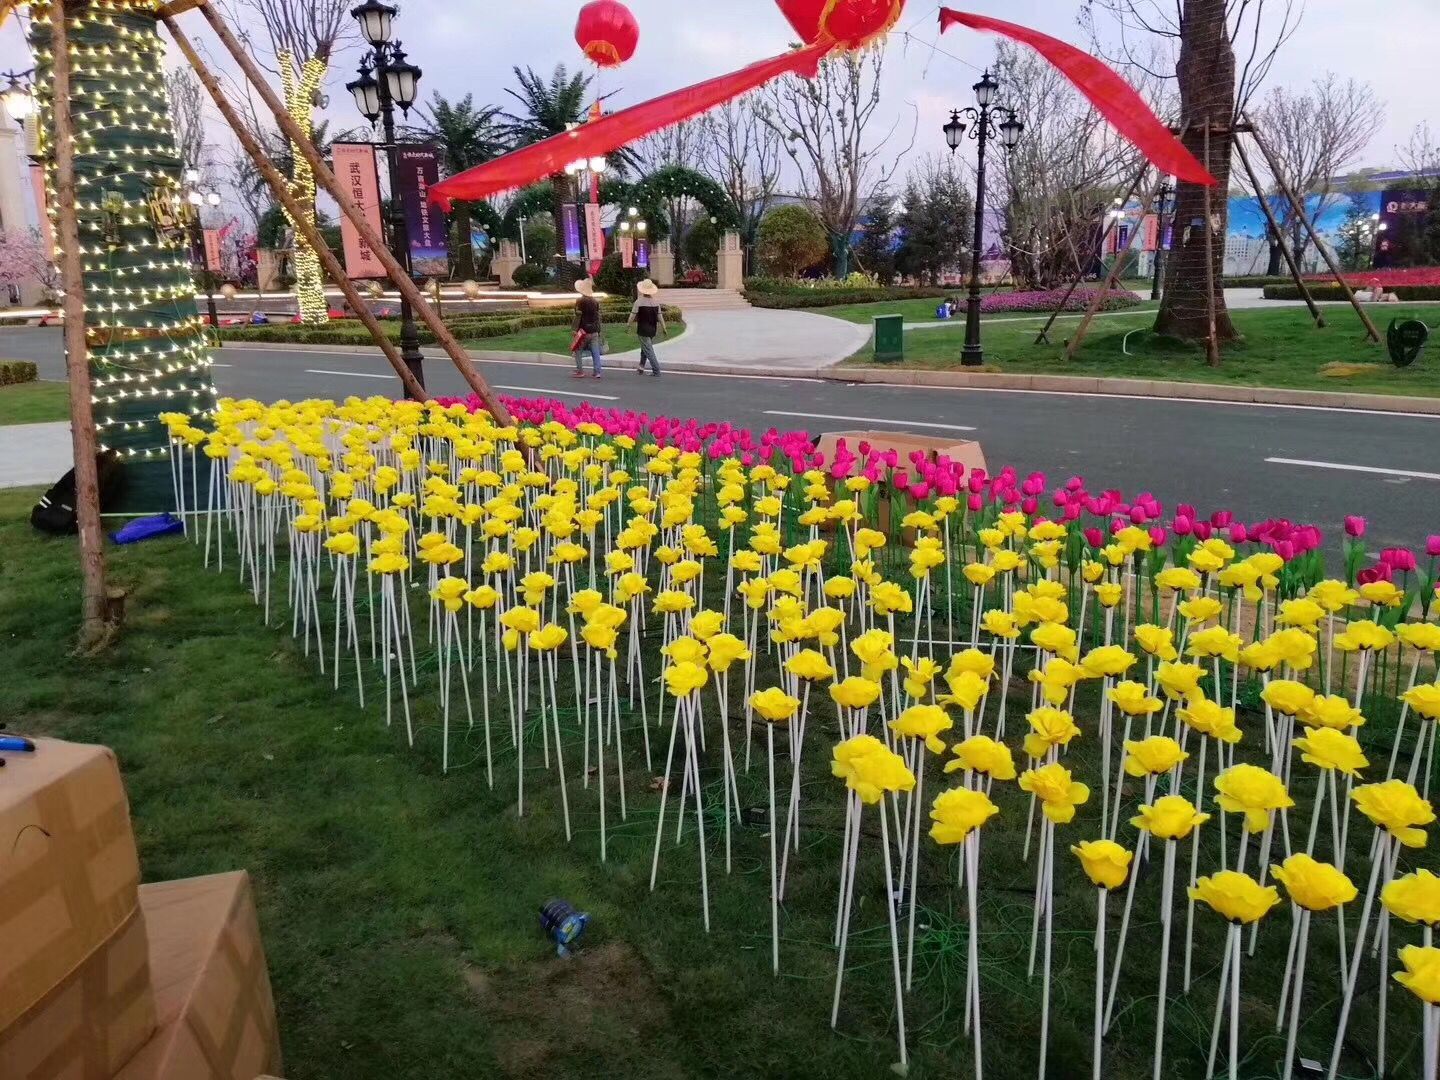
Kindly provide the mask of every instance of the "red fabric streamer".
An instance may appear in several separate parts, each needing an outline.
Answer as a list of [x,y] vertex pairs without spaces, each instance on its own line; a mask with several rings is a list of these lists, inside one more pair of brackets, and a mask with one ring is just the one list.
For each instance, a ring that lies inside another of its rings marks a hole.
[[1125,138],[1131,142],[1157,167],[1180,180],[1213,187],[1217,182],[1204,166],[1155,115],[1143,98],[1119,75],[1100,60],[1065,42],[1023,26],[975,14],[942,8],[940,12],[941,33],[957,24],[978,30],[991,31],[1030,46],[1063,74]]
[[473,201],[523,187],[562,172],[568,163],[610,153],[655,131],[688,120],[785,74],[795,74],[813,78],[822,59],[834,48],[833,44],[817,44],[750,65],[742,70],[624,109],[448,178],[429,189],[430,198],[447,211],[454,200]]

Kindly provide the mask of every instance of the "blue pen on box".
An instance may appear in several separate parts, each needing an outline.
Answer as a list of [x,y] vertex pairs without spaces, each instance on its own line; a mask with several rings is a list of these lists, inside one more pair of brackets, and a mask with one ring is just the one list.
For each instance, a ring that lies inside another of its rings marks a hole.
[[0,735],[0,751],[11,751],[34,752],[35,744],[29,739],[22,737]]

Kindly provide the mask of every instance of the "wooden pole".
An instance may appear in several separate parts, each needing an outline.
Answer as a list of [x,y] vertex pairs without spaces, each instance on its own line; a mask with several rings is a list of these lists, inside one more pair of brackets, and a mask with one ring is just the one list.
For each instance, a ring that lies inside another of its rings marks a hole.
[[[1130,237],[1124,250],[1120,253],[1095,298],[1089,304],[1080,324],[1066,347],[1065,360],[1071,360],[1082,344],[1094,319],[1107,298],[1109,291],[1117,285],[1123,271],[1128,263],[1132,247],[1141,230],[1137,229]],[[1149,214],[1154,202],[1156,192],[1152,191],[1145,196],[1141,211],[1141,223]],[[1163,183],[1162,176],[1159,183]]]
[[[1081,267],[1074,280],[1070,282],[1064,295],[1035,340],[1035,344],[1049,344],[1048,334],[1085,275],[1085,268]],[[1095,245],[1095,258],[1099,258],[1103,252],[1105,243],[1118,224],[1119,217],[1111,217],[1107,222],[1105,227]],[[1147,162],[1140,170],[1121,201],[1122,206],[1127,204],[1143,182],[1150,167]]]
[[402,382],[408,395],[414,400],[425,400],[428,396],[353,285],[344,269],[302,209],[283,177],[270,161],[231,105],[218,82],[183,33],[169,23],[167,18],[167,25],[174,40],[194,70],[246,152],[254,162],[276,198],[289,214],[306,241],[318,255],[326,272],[339,286],[357,316],[370,332]]
[[1359,301],[1350,285],[1345,280],[1330,251],[1320,239],[1306,212],[1294,193],[1283,180],[1272,152],[1258,129],[1254,129],[1252,135],[1281,191],[1304,226],[1314,244],[1326,262],[1332,274],[1345,292],[1349,301],[1364,325],[1371,340],[1378,344],[1381,340],[1381,336],[1375,324]]
[[108,635],[106,573],[99,500],[97,459],[98,443],[94,420],[85,319],[85,303],[82,256],[76,209],[75,153],[71,112],[70,57],[64,0],[54,0],[48,5],[52,32],[53,65],[52,69],[56,216],[63,289],[64,339],[67,360],[76,492],[76,506],[83,586],[80,648],[86,652],[100,646]]
[[[1221,357],[1218,338],[1215,297],[1214,250],[1214,224],[1212,190],[1211,186],[1205,186],[1203,196],[1204,227],[1205,232],[1207,335],[1206,343],[1207,363],[1209,367],[1220,367]],[[1207,171],[1211,164],[1211,118],[1207,115],[1203,143],[1203,150]]]
[[1257,175],[1245,151],[1241,140],[1237,137],[1233,142],[1236,153],[1254,188],[1270,229],[1275,237],[1292,276],[1318,328],[1326,327],[1325,320],[1302,276],[1299,265],[1287,242],[1279,223],[1269,205]]
[[[505,426],[513,422],[509,411],[479,373],[458,341],[424,298],[420,290],[364,216],[345,193],[309,137],[289,114],[257,66],[210,3],[204,3],[198,8],[226,49],[272,113],[283,134],[293,143],[310,164],[318,184],[336,200],[341,212],[349,218],[363,241],[370,246],[400,292],[437,339],[473,392],[482,400],[497,423]],[[180,33],[172,18],[163,20],[173,36]]]

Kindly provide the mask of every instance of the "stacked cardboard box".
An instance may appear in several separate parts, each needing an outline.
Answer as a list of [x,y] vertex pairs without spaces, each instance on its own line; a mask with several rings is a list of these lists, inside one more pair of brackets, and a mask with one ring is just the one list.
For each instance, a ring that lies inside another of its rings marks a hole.
[[34,753],[5,754],[0,783],[0,1080],[252,1080],[258,1073],[279,1072],[279,1052],[268,976],[248,877],[243,872],[141,887],[134,837],[116,759],[108,749],[37,738]]

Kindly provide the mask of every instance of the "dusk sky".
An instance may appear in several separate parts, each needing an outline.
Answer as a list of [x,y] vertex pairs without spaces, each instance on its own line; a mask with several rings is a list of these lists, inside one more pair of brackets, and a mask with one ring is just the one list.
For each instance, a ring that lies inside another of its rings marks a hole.
[[[1326,70],[1369,81],[1382,105],[1363,165],[1392,165],[1396,143],[1405,143],[1415,125],[1433,115],[1439,94],[1427,86],[1426,54],[1440,38],[1440,5],[1434,0],[1389,0],[1382,6],[1327,0],[1310,0],[1298,32],[1286,45],[1266,84],[1299,87]],[[571,33],[581,0],[526,0],[511,4],[410,0],[401,3],[396,32],[423,73],[424,97],[437,89],[451,99],[472,92],[478,101],[502,103],[514,63],[548,71],[555,63],[583,64]],[[628,0],[642,30],[640,49],[630,65],[602,77],[602,86],[617,104],[628,104],[782,51],[795,37],[772,0]],[[993,41],[960,28],[938,38],[935,4],[912,1],[897,30],[912,33],[909,42],[898,31],[890,41],[882,107],[891,118],[902,117],[903,146],[918,110],[917,154],[944,148],[939,129],[949,108],[970,103],[970,85],[993,53]],[[1079,0],[983,0],[970,7],[1033,26],[1080,44],[1086,39],[1076,20]],[[328,82],[335,128],[358,122],[344,84],[352,76],[358,48],[339,57]],[[0,68],[29,66],[21,35],[14,21],[0,31]],[[182,20],[201,41],[206,37],[202,21],[193,17]],[[935,43],[958,59],[933,52]]]

